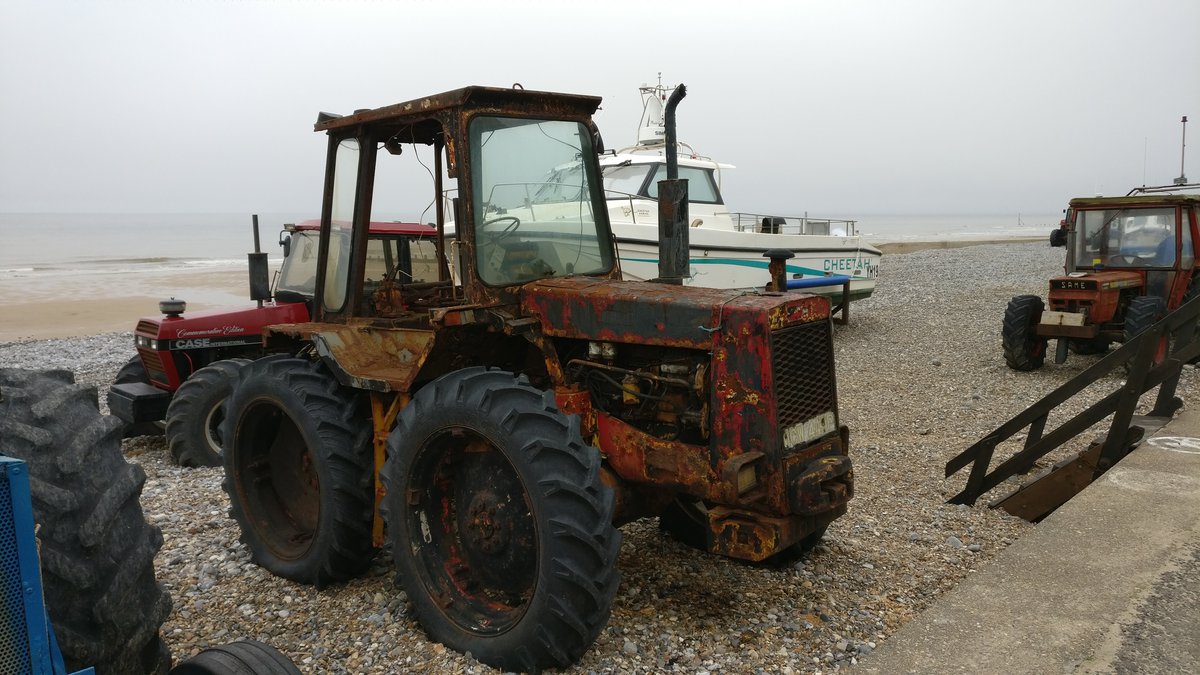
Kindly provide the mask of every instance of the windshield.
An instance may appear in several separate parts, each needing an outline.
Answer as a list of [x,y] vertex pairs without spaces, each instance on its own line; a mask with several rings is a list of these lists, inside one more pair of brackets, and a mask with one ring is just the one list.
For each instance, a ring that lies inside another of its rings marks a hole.
[[[667,179],[666,163],[642,164],[628,164],[624,163],[603,168],[604,188],[609,193],[608,198],[624,198],[633,195],[649,199],[658,199],[658,181]],[[688,201],[694,203],[723,204],[711,169],[681,165],[678,169],[678,178],[688,180]]]
[[477,265],[481,280],[488,285],[510,285],[547,277],[605,273],[614,265],[606,225],[596,220],[593,199],[593,180],[581,158],[594,156],[589,129],[577,122],[480,117],[471,121],[471,148],[477,160],[473,166],[472,179]]
[[[401,283],[436,281],[438,277],[436,261],[436,245],[431,237],[399,236],[369,236],[365,262],[364,285],[375,288],[385,278],[389,277]],[[315,293],[319,236],[317,231],[297,231],[290,235],[290,249],[280,268],[277,291],[288,291],[310,297]]]
[[1176,227],[1175,208],[1159,208],[1099,209],[1076,211],[1075,267],[1082,268],[1110,267],[1119,268],[1170,267],[1175,265],[1175,239]]

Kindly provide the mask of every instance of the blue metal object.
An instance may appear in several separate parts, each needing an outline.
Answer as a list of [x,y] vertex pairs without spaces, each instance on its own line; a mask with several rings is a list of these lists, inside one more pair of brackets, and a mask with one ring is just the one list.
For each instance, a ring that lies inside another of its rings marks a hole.
[[[65,675],[67,671],[45,611],[41,582],[27,467],[21,460],[0,456],[0,673],[16,675]],[[94,675],[94,670],[89,667],[73,675]]]
[[787,280],[787,289],[813,288],[816,287],[842,285],[848,284],[851,280],[851,277],[844,275],[832,275],[830,276]]

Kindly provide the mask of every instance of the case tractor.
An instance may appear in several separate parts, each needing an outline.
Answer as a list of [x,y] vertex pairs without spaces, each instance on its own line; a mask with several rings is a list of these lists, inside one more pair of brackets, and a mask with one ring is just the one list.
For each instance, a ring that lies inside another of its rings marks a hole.
[[1004,315],[1002,344],[1006,363],[1013,369],[1027,371],[1043,366],[1049,339],[1056,339],[1055,363],[1064,363],[1070,350],[1082,354],[1103,354],[1112,342],[1124,342],[1150,326],[1200,291],[1200,282],[1195,270],[1200,195],[1173,193],[1192,185],[1137,189],[1127,196],[1072,199],[1062,225],[1050,235],[1051,246],[1066,246],[1065,275],[1051,279],[1047,304],[1037,295],[1023,295],[1012,298]]
[[[751,562],[780,558],[810,547],[845,509],[854,489],[846,427],[839,423],[828,300],[796,292],[714,290],[678,285],[678,274],[664,274],[662,283],[622,281],[608,221],[597,155],[603,147],[592,119],[599,97],[499,88],[469,87],[344,116],[321,113],[314,128],[329,138],[312,319],[264,327],[265,357],[244,366],[225,408],[223,462],[231,509],[254,561],[280,576],[321,586],[365,571],[375,550],[386,545],[419,622],[432,639],[506,671],[570,665],[586,651],[609,619],[619,579],[616,567],[622,522],[657,515],[664,530],[703,550]],[[435,204],[437,278],[417,283],[395,269],[378,278],[369,274],[369,221],[408,189],[384,167],[411,157],[432,168],[432,191],[420,202]],[[573,185],[546,181],[556,167],[579,165]],[[781,263],[771,289],[785,287]],[[687,209],[684,197],[659,208]]]
[[[220,424],[224,417],[224,403],[242,365],[263,355],[262,330],[266,325],[309,321],[316,280],[320,220],[285,225],[278,238],[284,257],[271,292],[262,278],[250,295],[256,306],[217,309],[186,313],[186,302],[174,298],[160,302],[161,315],[141,318],[135,327],[136,354],[119,371],[108,394],[109,410],[127,424],[127,435],[160,434],[164,426],[170,457],[181,466],[221,466]],[[389,270],[409,281],[427,281],[437,279],[432,225],[414,223],[374,222],[369,224],[365,275],[379,279]],[[251,270],[265,270],[265,254],[258,252],[249,254]],[[257,221],[255,217],[255,242],[258,249]]]

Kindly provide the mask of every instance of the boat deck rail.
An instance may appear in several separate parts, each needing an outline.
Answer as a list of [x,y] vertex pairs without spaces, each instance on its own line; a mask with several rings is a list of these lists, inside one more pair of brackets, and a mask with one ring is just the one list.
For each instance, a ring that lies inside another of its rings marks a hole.
[[728,214],[733,221],[735,230],[763,233],[803,235],[824,235],[857,236],[856,220],[822,218],[815,218],[807,216],[773,216],[762,214],[734,212]]
[[[742,212],[722,212],[717,215],[728,217],[732,223],[735,231],[763,233],[803,235],[816,235],[857,236],[857,221],[845,219],[817,218],[806,216],[772,216]],[[606,189],[604,195],[611,209],[617,202],[627,202],[627,216],[633,223],[638,224],[637,210],[634,202],[657,204],[656,201],[644,196]],[[654,215],[651,224],[657,223],[657,211],[655,206]]]

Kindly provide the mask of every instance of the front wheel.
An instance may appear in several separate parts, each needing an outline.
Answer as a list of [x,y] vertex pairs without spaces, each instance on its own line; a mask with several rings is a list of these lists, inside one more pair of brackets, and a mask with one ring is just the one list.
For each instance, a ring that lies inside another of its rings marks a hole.
[[1045,305],[1039,296],[1031,295],[1022,295],[1011,299],[1006,309],[1002,330],[1002,342],[1005,360],[1010,368],[1021,371],[1030,371],[1043,367],[1048,339],[1037,335],[1036,329]]
[[570,665],[582,655],[606,624],[620,578],[615,566],[621,536],[612,524],[613,494],[601,481],[599,452],[582,441],[577,419],[559,412],[552,393],[537,390],[522,375],[471,367],[441,377],[420,390],[400,415],[388,443],[389,452],[382,476],[388,492],[383,505],[396,566],[421,624],[432,639],[503,670],[533,670]]
[[166,414],[166,438],[171,456],[175,463],[183,467],[222,466],[222,448],[221,427],[225,417],[225,403],[238,379],[239,371],[251,361],[247,359],[230,359],[213,363],[194,372],[177,390],[168,407]]
[[238,523],[253,561],[278,576],[319,586],[351,578],[367,568],[373,551],[371,533],[373,507],[371,421],[354,393],[343,388],[320,365],[303,359],[268,357],[245,366],[229,400],[223,433],[225,478],[224,487],[230,498],[232,516]]

